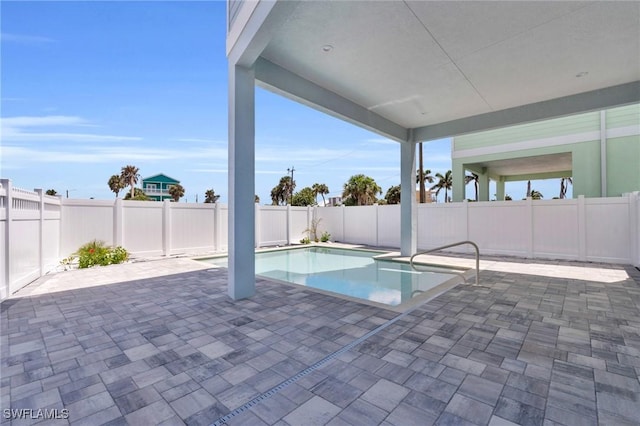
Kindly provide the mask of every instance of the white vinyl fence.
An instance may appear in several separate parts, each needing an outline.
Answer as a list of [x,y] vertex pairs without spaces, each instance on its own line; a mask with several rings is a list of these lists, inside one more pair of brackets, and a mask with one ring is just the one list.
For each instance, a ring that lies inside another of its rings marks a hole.
[[[617,198],[585,198],[558,200],[534,200],[491,202],[469,202],[437,204],[418,204],[417,209],[417,244],[419,249],[428,249],[458,241],[471,240],[478,244],[482,254],[510,255],[531,258],[563,259],[640,265],[640,197],[635,193]],[[317,208],[317,217],[321,219],[319,229],[331,232],[333,240],[359,244],[387,247],[400,247],[400,205],[387,205],[383,206],[339,207]],[[468,248],[462,247],[451,251],[470,252]]]
[[[222,252],[227,250],[228,206],[221,204],[200,204],[157,202],[64,199],[44,195],[42,190],[28,191],[12,187],[10,180],[2,179],[0,186],[0,300],[59,265],[60,260],[72,254],[82,245],[94,239],[101,240],[110,245],[121,245],[135,256],[160,256]],[[640,197],[635,193],[619,198],[552,200],[432,204],[421,204],[416,207],[418,247],[424,249],[468,239],[477,242],[482,254],[502,254],[533,258],[569,259],[640,265]],[[333,241],[374,246],[396,248],[400,246],[400,206],[322,207],[256,206],[256,247],[292,244],[304,237],[314,218],[319,218],[318,237],[326,230]]]

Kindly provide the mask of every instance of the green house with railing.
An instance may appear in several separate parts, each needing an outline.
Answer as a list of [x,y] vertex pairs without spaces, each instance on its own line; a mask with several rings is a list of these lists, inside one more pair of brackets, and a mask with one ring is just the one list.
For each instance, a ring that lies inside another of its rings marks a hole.
[[166,199],[171,199],[169,192],[170,187],[181,182],[164,174],[158,174],[142,179],[142,190],[148,197],[155,201],[162,201]]

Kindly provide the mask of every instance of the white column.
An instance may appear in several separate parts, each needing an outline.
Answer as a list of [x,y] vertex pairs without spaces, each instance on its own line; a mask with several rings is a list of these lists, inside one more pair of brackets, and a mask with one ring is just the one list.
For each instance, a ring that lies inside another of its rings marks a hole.
[[402,142],[401,145],[401,256],[410,256],[416,252],[417,248],[417,234],[416,229],[417,219],[415,213],[416,204],[415,195],[415,142]]
[[242,67],[231,63],[229,67],[229,109],[228,113],[229,125],[229,221],[228,234],[229,260],[228,295],[235,300],[247,298],[255,294],[255,254],[254,250],[255,238],[255,98],[255,80],[254,69]]

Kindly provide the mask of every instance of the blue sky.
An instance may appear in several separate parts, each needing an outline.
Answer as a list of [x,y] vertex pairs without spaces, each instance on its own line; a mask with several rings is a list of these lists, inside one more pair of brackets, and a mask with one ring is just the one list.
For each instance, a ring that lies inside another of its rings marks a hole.
[[[203,201],[205,189],[213,188],[227,202],[227,64],[225,54],[225,5],[224,1],[206,2],[1,2],[1,102],[0,177],[12,179],[14,185],[25,189],[52,188],[64,195],[68,189],[70,198],[114,198],[107,185],[108,178],[129,163],[138,166],[142,178],[162,172],[179,180],[186,189],[186,202]],[[332,196],[341,194],[343,184],[354,174],[363,173],[373,177],[385,192],[390,186],[399,184],[399,144],[256,87],[256,192],[264,203],[270,202],[269,192],[290,167],[294,165],[297,190],[317,182],[327,184]],[[442,173],[451,168],[449,139],[425,144],[425,168]],[[559,184],[555,181],[533,183],[549,199],[558,194]],[[516,199],[524,197],[526,182],[508,184],[506,192]]]

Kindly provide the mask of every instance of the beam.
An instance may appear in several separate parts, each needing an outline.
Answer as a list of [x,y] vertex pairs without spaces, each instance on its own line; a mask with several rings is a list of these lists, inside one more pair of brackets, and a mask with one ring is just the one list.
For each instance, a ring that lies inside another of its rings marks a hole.
[[256,62],[256,78],[259,86],[285,97],[296,101],[328,114],[369,130],[396,141],[403,142],[408,140],[408,133],[407,129],[337,94],[315,84],[263,58],[259,58]]
[[451,137],[519,124],[592,111],[600,110],[640,102],[640,81],[633,82],[591,91],[535,103],[507,109],[463,118],[413,129],[414,142],[427,141]]

